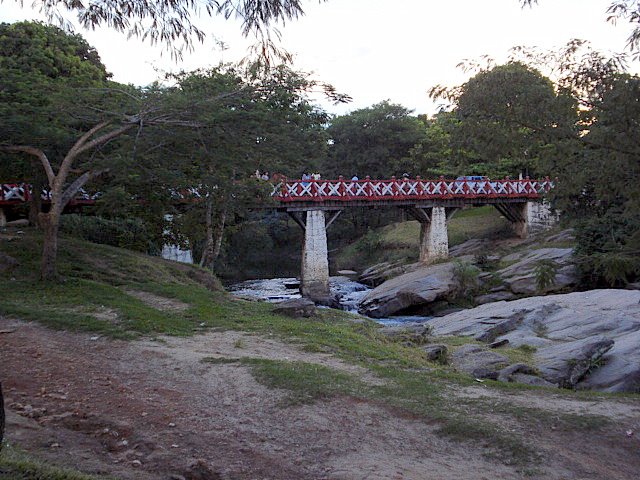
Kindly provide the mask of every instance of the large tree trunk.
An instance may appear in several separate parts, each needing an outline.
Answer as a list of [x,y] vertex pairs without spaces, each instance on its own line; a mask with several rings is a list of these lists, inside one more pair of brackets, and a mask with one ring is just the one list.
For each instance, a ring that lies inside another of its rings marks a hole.
[[41,213],[39,217],[39,223],[44,232],[43,245],[43,251],[41,267],[41,280],[55,280],[57,276],[56,262],[58,245],[58,233],[60,217],[60,213],[55,210],[52,205],[52,210],[46,213]]
[[45,184],[40,175],[38,175],[33,183],[32,188],[32,193],[29,204],[29,214],[28,218],[30,226],[40,226],[40,214],[42,210],[42,191],[45,186]]
[[214,235],[215,237],[215,241],[212,260],[212,268],[218,257],[220,253],[221,249],[226,221],[227,212],[226,201],[217,223]]
[[2,386],[0,382],[0,451],[2,448],[2,444],[5,426],[5,421],[4,400],[2,390]]
[[205,223],[206,228],[205,235],[205,245],[200,262],[200,267],[208,268],[212,268],[214,246],[212,217],[213,213],[213,200],[209,197],[206,204]]

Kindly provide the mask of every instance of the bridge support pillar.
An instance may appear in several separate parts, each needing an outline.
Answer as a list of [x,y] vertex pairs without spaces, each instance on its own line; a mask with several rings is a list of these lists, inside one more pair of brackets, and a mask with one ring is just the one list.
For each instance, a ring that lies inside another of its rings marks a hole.
[[6,227],[7,223],[7,218],[4,209],[0,207],[0,227]]
[[527,238],[530,234],[549,229],[558,222],[559,218],[558,212],[553,211],[549,203],[545,201],[539,202],[528,201],[523,203],[500,205],[496,205],[496,208],[512,223],[515,234],[521,238]]
[[415,208],[409,211],[421,223],[420,242],[420,250],[419,261],[422,263],[433,263],[434,261],[448,257],[448,241],[447,220],[456,209],[449,209],[449,211],[443,207],[433,207],[429,210],[419,208]]
[[327,241],[324,212],[319,210],[306,211],[305,239],[304,243],[302,259],[301,284],[300,289],[303,297],[307,298],[314,301],[325,302],[330,298],[329,283],[329,273]]

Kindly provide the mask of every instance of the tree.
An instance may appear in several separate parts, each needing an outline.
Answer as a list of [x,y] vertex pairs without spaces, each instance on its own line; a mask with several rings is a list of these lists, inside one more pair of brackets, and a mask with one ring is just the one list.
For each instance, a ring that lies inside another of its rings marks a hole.
[[189,122],[181,119],[186,113],[169,112],[157,103],[153,91],[139,91],[132,87],[107,82],[107,75],[96,53],[80,37],[67,34],[56,28],[35,23],[26,22],[13,26],[2,24],[0,42],[2,49],[0,59],[2,107],[0,118],[0,152],[19,154],[34,159],[44,170],[51,197],[49,210],[39,214],[39,222],[44,230],[44,240],[41,275],[46,281],[56,278],[57,241],[60,217],[65,207],[84,185],[107,171],[98,164],[118,147],[116,139],[135,129],[140,135],[142,128],[159,124],[184,125]]
[[516,175],[523,172],[532,174],[539,171],[540,158],[550,144],[575,133],[574,126],[577,119],[573,99],[561,92],[556,92],[551,81],[535,70],[519,62],[513,62],[480,71],[462,86],[447,90],[437,87],[431,90],[431,96],[449,97],[454,103],[454,112],[457,122],[449,122],[450,159],[458,175],[466,172],[501,177],[507,175]]
[[82,28],[93,29],[104,25],[117,31],[149,41],[153,44],[159,43],[167,46],[173,54],[179,56],[184,48],[192,49],[195,41],[202,41],[206,34],[194,24],[203,9],[208,16],[220,15],[227,19],[237,17],[242,21],[242,31],[245,36],[253,33],[259,41],[258,53],[263,59],[282,58],[282,54],[272,39],[280,35],[273,25],[295,19],[304,14],[301,0],[207,0],[203,3],[192,0],[118,0],[110,2],[90,2],[86,3],[69,0],[37,0],[33,5],[41,8],[49,20],[63,26],[69,24],[60,8],[75,15]]
[[[368,175],[372,178],[389,178],[393,175],[400,175],[410,169],[409,152],[424,135],[424,125],[422,120],[411,115],[411,111],[400,105],[384,101],[370,107],[354,111],[346,115],[337,117],[332,120],[328,129],[328,133],[332,141],[327,162],[323,167],[323,174],[335,176],[344,175],[349,178],[355,174],[361,177]],[[346,165],[351,171],[344,171]]]
[[[252,71],[241,71],[231,67],[220,66],[216,69],[177,75],[177,88],[171,94],[176,105],[186,105],[199,126],[172,141],[174,164],[181,172],[175,177],[182,179],[182,187],[197,185],[202,201],[192,203],[177,225],[185,227],[192,244],[203,243],[200,265],[213,268],[221,251],[225,226],[236,221],[245,214],[248,205],[266,201],[273,187],[271,183],[259,181],[253,174],[256,169],[287,174],[316,159],[322,157],[326,148],[326,135],[323,127],[327,120],[326,114],[308,102],[307,93],[318,84],[307,77],[282,66],[272,69],[268,75],[257,76]],[[223,99],[217,103],[203,102],[199,99],[217,95]]]
[[[82,128],[82,122],[75,107],[90,90],[104,87],[109,76],[96,51],[79,36],[68,34],[55,27],[32,22],[22,22],[14,24],[0,24],[0,124],[2,131],[0,140],[5,144],[46,143],[50,149],[68,148],[70,130]],[[36,192],[41,191],[47,181],[36,157],[31,160],[14,157],[0,163],[0,172],[4,177],[30,180]],[[35,194],[32,198],[30,220],[35,224],[40,207],[40,196]]]

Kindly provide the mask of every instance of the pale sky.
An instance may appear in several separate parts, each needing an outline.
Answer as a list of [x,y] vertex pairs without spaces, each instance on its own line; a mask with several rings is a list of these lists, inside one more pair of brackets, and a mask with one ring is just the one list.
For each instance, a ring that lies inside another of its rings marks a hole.
[[[612,0],[539,0],[538,7],[522,9],[518,0],[331,0],[320,4],[315,0],[302,2],[307,15],[280,28],[284,47],[295,55],[294,68],[308,72],[354,98],[352,103],[338,107],[322,101],[322,106],[331,113],[341,114],[389,99],[419,113],[435,113],[436,107],[428,97],[427,90],[435,84],[453,85],[462,83],[470,77],[455,66],[462,60],[476,58],[486,54],[503,61],[511,47],[519,45],[549,48],[562,46],[572,38],[588,39],[595,48],[606,51],[623,51],[631,27],[624,22],[616,26],[606,22],[606,9]],[[159,45],[154,47],[105,28],[94,32],[77,30],[98,52],[116,81],[144,86],[158,78],[158,71],[190,70],[216,65],[220,60],[235,61],[245,56],[249,41],[241,37],[239,22],[203,18],[200,25],[205,32],[214,34],[231,47],[225,51],[216,50],[211,38],[177,64]],[[33,10],[19,7],[13,0],[4,0],[0,5],[0,21],[9,22],[42,18]],[[640,70],[636,61],[629,69],[635,74]]]

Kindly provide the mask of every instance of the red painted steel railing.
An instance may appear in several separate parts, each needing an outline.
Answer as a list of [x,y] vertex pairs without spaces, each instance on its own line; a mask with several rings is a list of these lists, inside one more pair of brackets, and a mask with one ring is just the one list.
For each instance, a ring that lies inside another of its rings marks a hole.
[[[27,183],[4,183],[0,185],[0,205],[14,205],[27,202],[31,199],[33,194],[31,185]],[[99,193],[91,194],[81,189],[76,196],[70,203],[70,205],[93,205],[100,194]],[[49,190],[45,189],[41,192],[42,201],[46,203],[51,201],[51,195]]]
[[342,179],[334,180],[298,180],[282,182],[274,188],[273,196],[282,202],[308,201],[403,200],[430,199],[509,198],[538,198],[553,188],[553,183],[548,177],[542,180],[525,179],[519,180],[447,180],[443,178],[435,180],[424,180],[419,177],[413,179],[372,180],[368,179],[355,181]]

